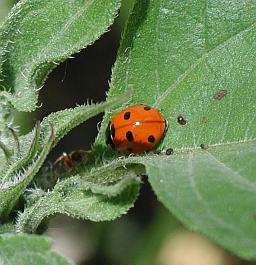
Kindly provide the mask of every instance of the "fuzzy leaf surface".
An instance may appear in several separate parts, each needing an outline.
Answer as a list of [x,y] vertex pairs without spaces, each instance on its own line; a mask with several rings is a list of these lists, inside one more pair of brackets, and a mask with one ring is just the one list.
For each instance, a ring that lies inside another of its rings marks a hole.
[[6,168],[1,171],[0,186],[0,217],[6,216],[15,204],[17,200],[26,187],[30,184],[37,172],[38,172],[50,150],[57,144],[59,140],[67,134],[72,129],[88,119],[94,116],[115,104],[119,104],[125,100],[126,100],[127,94],[122,97],[116,98],[110,101],[92,105],[83,105],[72,109],[68,109],[51,114],[45,118],[37,128],[32,132],[20,138],[20,154],[12,159]]
[[127,212],[133,205],[138,195],[139,189],[139,180],[134,176],[123,177],[123,180],[116,184],[108,185],[97,184],[86,182],[80,176],[76,176],[57,183],[52,191],[50,192],[41,193],[37,201],[30,206],[26,208],[24,212],[19,216],[17,224],[17,230],[20,232],[35,232],[38,226],[44,218],[56,214],[66,214],[73,217],[83,219],[88,219],[94,221],[103,221],[112,220]]
[[188,152],[166,158],[155,158],[151,160],[144,159],[142,164],[146,165],[146,171],[149,176],[149,180],[159,199],[162,202],[186,225],[195,231],[203,232],[220,245],[245,258],[255,258],[255,247],[256,223],[254,210],[256,197],[256,183],[255,179],[256,165],[255,161],[256,149],[256,142],[252,143],[244,143],[227,146],[212,147],[207,150],[192,150]]
[[35,109],[37,104],[38,90],[43,84],[48,74],[61,62],[79,50],[91,44],[103,34],[112,23],[120,6],[120,0],[83,0],[75,1],[41,0],[37,1],[29,0],[24,0],[19,2],[12,10],[5,22],[0,29],[0,90],[12,91],[3,93],[8,99],[19,111],[31,111]]
[[[127,84],[134,84],[134,93],[132,99],[118,108],[110,110],[105,116],[101,131],[96,144],[103,144],[106,125],[112,115],[125,106],[140,103],[145,103],[157,108],[163,113],[169,124],[169,129],[158,148],[164,150],[171,147],[174,151],[174,157],[154,156],[133,159],[144,164],[152,186],[158,197],[173,213],[189,227],[203,233],[224,247],[245,258],[255,258],[256,240],[255,202],[256,126],[256,95],[255,91],[256,77],[256,3],[251,1],[178,1],[158,0],[154,1],[142,0],[136,2],[124,34],[113,73],[109,98],[124,93]],[[181,115],[186,123],[182,126],[176,119]],[[201,143],[207,149],[200,150]]]
[[5,18],[8,13],[10,9],[13,4],[12,1],[6,0],[4,0],[0,2],[0,24],[4,18]]
[[25,265],[35,265],[33,264],[42,265],[71,265],[74,264],[59,255],[55,252],[50,250],[52,242],[49,238],[43,236],[8,234],[0,234],[0,256],[1,264],[5,264],[12,265],[16,264]]

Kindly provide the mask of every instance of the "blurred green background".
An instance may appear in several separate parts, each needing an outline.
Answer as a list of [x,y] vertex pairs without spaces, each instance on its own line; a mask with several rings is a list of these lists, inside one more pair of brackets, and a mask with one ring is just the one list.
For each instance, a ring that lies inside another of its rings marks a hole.
[[[252,262],[242,261],[232,256],[198,235],[187,232],[181,225],[157,200],[145,178],[142,186],[141,193],[133,209],[125,216],[112,222],[95,223],[87,221],[81,221],[62,216],[54,217],[49,223],[49,228],[47,232],[55,241],[53,248],[79,265],[191,265],[196,264],[213,265],[256,264]],[[32,129],[35,119],[40,120],[47,115],[53,112],[84,103],[89,99],[98,102],[105,100],[111,76],[111,69],[115,60],[122,30],[134,0],[124,0],[119,15],[111,29],[92,45],[61,64],[51,73],[44,87],[40,93],[40,102],[43,106],[33,114],[15,113],[15,121],[19,124],[21,133],[25,133]],[[54,161],[63,151],[68,152],[78,149],[89,150],[97,134],[97,130],[103,115],[99,115],[76,128],[63,139],[48,157],[49,161]],[[0,0],[0,24],[15,2],[14,0]]]

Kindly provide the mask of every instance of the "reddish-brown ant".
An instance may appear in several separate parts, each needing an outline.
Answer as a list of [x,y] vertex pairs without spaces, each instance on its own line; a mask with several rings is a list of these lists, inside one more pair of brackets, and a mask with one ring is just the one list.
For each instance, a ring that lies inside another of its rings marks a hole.
[[63,154],[55,160],[56,161],[52,164],[52,168],[54,169],[59,168],[71,168],[75,166],[77,164],[83,161],[84,162],[88,159],[87,154],[88,156],[88,152],[83,150],[76,150],[69,153],[63,152]]

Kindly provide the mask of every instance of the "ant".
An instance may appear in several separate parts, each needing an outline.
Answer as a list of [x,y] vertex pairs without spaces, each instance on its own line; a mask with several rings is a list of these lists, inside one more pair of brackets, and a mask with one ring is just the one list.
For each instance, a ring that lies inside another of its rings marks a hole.
[[52,164],[52,168],[65,168],[69,169],[73,167],[77,164],[83,161],[84,162],[86,162],[88,158],[88,151],[80,150],[76,150],[69,153],[63,152],[63,154],[55,160],[56,161]]

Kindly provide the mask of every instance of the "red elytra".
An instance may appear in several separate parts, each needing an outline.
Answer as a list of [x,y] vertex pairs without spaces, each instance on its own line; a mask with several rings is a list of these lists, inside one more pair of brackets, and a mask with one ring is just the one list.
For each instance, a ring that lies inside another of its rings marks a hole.
[[110,145],[114,149],[120,152],[125,153],[132,153],[136,154],[151,150],[156,146],[164,135],[168,127],[167,122],[162,114],[156,109],[149,106],[142,104],[131,106],[115,114],[112,118],[108,125],[106,132],[106,143]]

